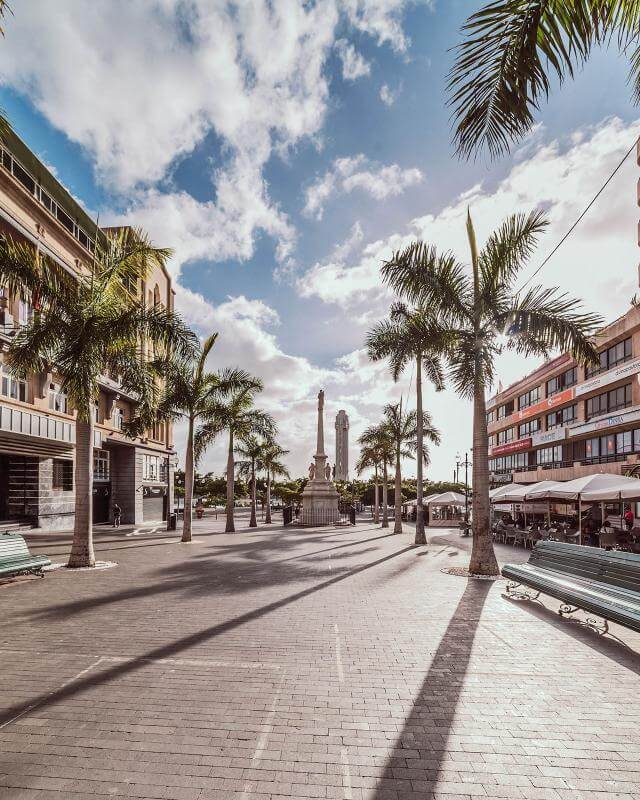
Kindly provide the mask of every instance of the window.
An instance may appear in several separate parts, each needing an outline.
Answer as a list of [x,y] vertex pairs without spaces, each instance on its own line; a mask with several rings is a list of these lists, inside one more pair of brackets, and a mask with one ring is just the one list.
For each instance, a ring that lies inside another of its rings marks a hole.
[[546,396],[549,397],[559,392],[576,384],[577,382],[577,368],[575,367],[570,368],[570,369],[551,379],[546,382]]
[[11,375],[6,365],[0,365],[0,394],[8,398],[24,402],[28,401],[27,381],[19,379]]
[[497,445],[501,445],[513,441],[515,437],[515,428],[508,428],[508,429],[498,432],[496,436]]
[[66,392],[64,392],[59,384],[51,383],[49,389],[49,400],[48,404],[50,409],[62,413],[68,413],[68,400]]
[[629,360],[632,356],[632,341],[630,337],[600,352],[600,359],[598,365],[587,367],[586,373],[587,377],[595,375],[612,368],[619,364]]
[[54,459],[53,464],[52,487],[54,490],[73,491],[73,462],[59,459]]
[[99,400],[95,400],[94,402],[93,409],[93,419],[94,423],[99,423],[100,421],[100,415]]
[[622,409],[631,405],[632,399],[631,384],[627,384],[591,398],[586,401],[586,417],[589,419],[595,416],[612,412]]
[[536,418],[520,425],[518,429],[518,438],[525,438],[540,430],[540,418]]
[[124,410],[119,407],[114,407],[112,415],[113,427],[117,430],[122,430],[124,421]]
[[528,407],[539,401],[540,397],[540,387],[536,387],[521,395],[518,399],[518,407],[520,410]]
[[551,447],[543,448],[537,451],[537,463],[541,465],[558,464],[562,462],[562,445],[557,445]]
[[487,423],[488,425],[494,423],[496,420],[496,411],[495,409],[490,411],[487,414]]
[[574,404],[550,413],[546,415],[547,430],[551,430],[558,427],[567,425],[576,420],[577,414],[577,404]]
[[626,431],[616,435],[616,453],[629,453],[633,452],[633,431]]
[[94,449],[94,459],[93,463],[94,471],[94,480],[109,480],[110,476],[110,468],[109,451],[100,449]]
[[160,477],[160,456],[143,455],[143,481],[158,481]]
[[33,309],[28,301],[21,297],[18,304],[18,322],[20,326],[26,326],[32,321],[33,317]]
[[165,437],[165,425],[164,421],[157,421],[153,423],[151,434],[151,438],[157,441],[164,441]]
[[515,470],[520,470],[527,469],[529,465],[529,454],[526,452],[497,457],[489,460],[489,471],[495,473],[506,473]]
[[507,403],[498,407],[497,412],[497,419],[500,420],[505,418],[509,416],[513,413],[514,409],[514,401],[512,400]]

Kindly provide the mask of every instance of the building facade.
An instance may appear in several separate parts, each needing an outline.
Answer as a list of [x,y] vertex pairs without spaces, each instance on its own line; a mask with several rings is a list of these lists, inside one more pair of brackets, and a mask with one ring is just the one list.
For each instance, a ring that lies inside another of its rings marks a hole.
[[346,411],[340,410],[336,416],[335,425],[336,436],[335,475],[335,480],[345,481],[349,480],[349,466],[348,462],[349,446],[348,434],[349,430],[349,420]]
[[599,332],[596,341],[600,356],[598,365],[586,369],[577,365],[570,355],[566,354],[547,362],[524,378],[491,398],[487,404],[491,483],[495,486],[513,481],[524,484],[531,484],[544,479],[564,481],[599,472],[627,475],[640,473],[640,311],[633,306],[627,313]]
[[[11,376],[5,363],[6,351],[20,327],[30,321],[33,311],[28,297],[11,295],[0,285],[0,520],[21,520],[46,529],[67,529],[74,526],[74,489],[75,411],[71,408],[55,369],[20,380]],[[106,375],[100,380],[100,395],[95,404],[93,512],[95,523],[110,521],[114,501],[122,507],[122,522],[134,524],[165,519],[173,504],[173,476],[176,460],[171,422],[157,425],[143,437],[132,439],[122,433],[123,423],[131,418],[136,400]],[[89,270],[94,250],[95,223],[41,162],[12,131],[0,145],[0,233],[33,244],[75,276]],[[145,303],[174,307],[170,275],[157,267],[136,288],[137,297]]]

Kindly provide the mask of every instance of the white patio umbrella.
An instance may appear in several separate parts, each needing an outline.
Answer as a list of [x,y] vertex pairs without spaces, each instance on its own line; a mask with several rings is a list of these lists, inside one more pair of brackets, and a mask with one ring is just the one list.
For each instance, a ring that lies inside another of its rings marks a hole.
[[449,491],[433,496],[427,500],[429,504],[444,505],[465,505],[465,496],[459,493],[453,491]]
[[586,501],[616,501],[631,500],[640,501],[640,479],[623,476],[614,476],[617,481],[608,486],[601,488],[591,488],[582,492],[582,499]]
[[521,488],[526,488],[522,485],[514,482],[494,489],[490,491],[490,500],[492,503],[503,502],[508,502],[510,501],[502,499],[504,495]]
[[[580,543],[582,538],[581,515],[581,505],[586,492],[599,492],[605,494],[607,499],[616,499],[616,487],[620,487],[621,476],[608,473],[596,473],[565,482],[560,482],[554,487],[542,491],[543,496],[547,498],[562,499],[569,501],[577,501],[578,507],[578,516]],[[538,491],[531,491],[528,496],[539,499]]]

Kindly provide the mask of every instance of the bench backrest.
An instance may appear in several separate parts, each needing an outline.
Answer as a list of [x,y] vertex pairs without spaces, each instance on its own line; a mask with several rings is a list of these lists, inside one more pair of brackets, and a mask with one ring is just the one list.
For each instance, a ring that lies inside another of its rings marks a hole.
[[542,568],[549,569],[568,575],[588,579],[627,590],[640,592],[640,555],[618,551],[605,551],[599,548],[549,541],[542,541],[537,543],[530,557],[530,563]]
[[0,561],[17,558],[25,557],[29,557],[30,555],[27,545],[23,537],[17,534],[2,534],[0,537]]

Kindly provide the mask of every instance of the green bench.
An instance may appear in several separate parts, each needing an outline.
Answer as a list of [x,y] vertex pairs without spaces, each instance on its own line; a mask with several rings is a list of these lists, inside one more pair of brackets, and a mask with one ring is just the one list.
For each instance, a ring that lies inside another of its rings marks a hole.
[[[526,564],[507,564],[502,569],[502,575],[509,580],[506,591],[511,596],[536,600],[540,593],[551,596],[561,601],[560,615],[569,615],[580,609],[604,619],[604,624],[599,626],[590,618],[586,623],[602,634],[609,632],[608,620],[630,629],[640,632],[640,555],[618,551],[605,551],[598,548],[551,541],[541,541],[536,544]],[[535,596],[518,589],[522,585],[536,591]]]
[[0,578],[13,576],[28,573],[43,576],[43,568],[52,564],[48,557],[33,555],[29,552],[26,542],[22,536],[14,533],[5,533],[0,535]]

